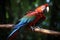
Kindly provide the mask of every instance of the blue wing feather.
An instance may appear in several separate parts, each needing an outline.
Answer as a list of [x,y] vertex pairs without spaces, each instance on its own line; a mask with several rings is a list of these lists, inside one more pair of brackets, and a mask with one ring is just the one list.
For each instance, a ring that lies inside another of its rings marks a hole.
[[9,36],[7,37],[9,38],[11,36],[18,30],[22,27],[35,19],[35,17],[30,17],[24,16],[26,17],[21,18],[19,23],[14,26],[13,30]]

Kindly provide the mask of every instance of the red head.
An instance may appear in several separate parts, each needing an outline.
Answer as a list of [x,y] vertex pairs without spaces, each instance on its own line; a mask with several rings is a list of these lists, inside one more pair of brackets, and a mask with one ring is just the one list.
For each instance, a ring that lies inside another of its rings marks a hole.
[[39,12],[43,12],[48,6],[48,4],[43,4],[45,5],[40,6],[35,9],[35,11]]

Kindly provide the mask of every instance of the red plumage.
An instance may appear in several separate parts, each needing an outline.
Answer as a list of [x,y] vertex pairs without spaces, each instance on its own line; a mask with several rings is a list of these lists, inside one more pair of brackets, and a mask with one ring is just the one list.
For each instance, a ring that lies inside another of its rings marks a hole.
[[43,20],[47,19],[46,18],[44,14],[44,10],[47,8],[48,4],[44,4],[44,5],[38,7],[33,11],[28,12],[27,16],[30,16],[35,15],[36,17],[34,21],[28,24],[29,27],[25,27],[27,28],[26,31],[27,29],[30,30],[30,27],[33,26],[42,19]]
[[35,24],[41,19],[45,20],[46,18],[43,12],[45,10],[43,9],[47,9],[45,8],[49,5],[47,4],[43,4],[45,5],[40,6],[35,9],[36,10],[32,12],[27,14],[28,16],[32,15],[32,14],[36,16],[36,19],[31,23],[29,23],[29,26],[31,26]]
[[[29,26],[28,29],[27,30],[31,27],[30,26],[34,26],[38,21],[42,19],[45,20],[46,16],[45,18],[44,11],[48,5],[49,4],[45,4],[43,5],[38,7],[33,11],[28,12],[27,15],[23,16],[28,18],[31,17],[35,17],[33,16],[37,17],[33,20],[35,21],[33,21],[27,25]],[[13,36],[13,38],[14,38],[14,37]],[[12,39],[12,38],[11,37],[11,39]],[[9,38],[9,40],[10,40],[10,39]]]

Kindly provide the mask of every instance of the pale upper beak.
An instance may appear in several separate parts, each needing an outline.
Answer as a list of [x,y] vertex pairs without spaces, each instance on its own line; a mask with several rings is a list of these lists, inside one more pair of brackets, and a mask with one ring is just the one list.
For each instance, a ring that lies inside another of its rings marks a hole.
[[49,11],[49,7],[48,5],[46,9],[47,11],[48,13]]

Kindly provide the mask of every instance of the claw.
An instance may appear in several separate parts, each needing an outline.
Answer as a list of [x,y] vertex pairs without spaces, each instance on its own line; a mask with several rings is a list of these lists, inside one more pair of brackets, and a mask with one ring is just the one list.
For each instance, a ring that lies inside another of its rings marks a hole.
[[33,26],[29,27],[33,30],[32,31],[34,30]]

